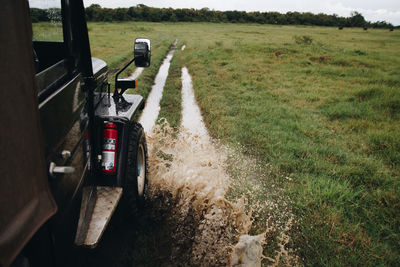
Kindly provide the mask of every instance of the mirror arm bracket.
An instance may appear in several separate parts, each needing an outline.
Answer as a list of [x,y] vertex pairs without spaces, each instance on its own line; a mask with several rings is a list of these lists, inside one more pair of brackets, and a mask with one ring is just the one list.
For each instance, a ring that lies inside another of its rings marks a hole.
[[[114,95],[116,95],[117,91],[118,88],[116,88],[117,84],[118,76],[129,66],[134,62],[136,58],[135,57],[129,61],[124,67],[117,72],[115,76],[115,80]],[[122,95],[123,92],[119,93]]]

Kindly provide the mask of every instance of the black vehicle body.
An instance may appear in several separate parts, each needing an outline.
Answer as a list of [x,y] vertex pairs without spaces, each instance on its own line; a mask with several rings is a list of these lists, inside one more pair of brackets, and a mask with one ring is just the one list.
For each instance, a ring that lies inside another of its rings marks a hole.
[[[141,96],[124,94],[125,90],[133,87],[136,83],[128,79],[116,79],[117,90],[113,96],[109,90],[107,63],[99,59],[92,58],[91,54],[83,4],[82,0],[61,0],[62,28],[63,42],[32,41],[32,27],[29,17],[29,3],[25,0],[7,0],[3,5],[0,15],[2,50],[0,61],[1,95],[5,104],[1,108],[3,126],[8,126],[8,131],[1,134],[1,143],[5,148],[2,154],[0,189],[0,266],[8,266],[17,258],[16,266],[21,258],[30,260],[30,266],[76,266],[80,264],[78,255],[82,249],[74,244],[77,227],[84,227],[87,222],[82,217],[82,196],[83,188],[92,186],[96,192],[95,186],[124,187],[127,169],[127,147],[131,121],[143,101]],[[103,146],[103,132],[105,122],[115,123],[118,132],[116,164],[116,171],[112,174],[105,174],[102,170],[101,157]]]

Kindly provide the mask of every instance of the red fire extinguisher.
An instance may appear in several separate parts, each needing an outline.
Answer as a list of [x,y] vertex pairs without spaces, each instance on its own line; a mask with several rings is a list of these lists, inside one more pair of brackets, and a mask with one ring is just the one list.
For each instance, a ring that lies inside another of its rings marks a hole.
[[105,122],[103,140],[102,163],[102,168],[104,173],[110,174],[114,174],[116,170],[116,161],[117,139],[117,128],[116,124],[107,122]]

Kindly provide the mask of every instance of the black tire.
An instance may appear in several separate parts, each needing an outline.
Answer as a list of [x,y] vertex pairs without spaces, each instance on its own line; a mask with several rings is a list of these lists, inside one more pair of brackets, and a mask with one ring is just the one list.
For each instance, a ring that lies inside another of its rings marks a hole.
[[140,123],[131,122],[129,126],[129,133],[127,161],[127,167],[125,179],[124,195],[125,201],[130,212],[129,213],[133,214],[137,208],[143,208],[147,191],[148,175],[148,160],[147,147],[145,135],[143,128]]

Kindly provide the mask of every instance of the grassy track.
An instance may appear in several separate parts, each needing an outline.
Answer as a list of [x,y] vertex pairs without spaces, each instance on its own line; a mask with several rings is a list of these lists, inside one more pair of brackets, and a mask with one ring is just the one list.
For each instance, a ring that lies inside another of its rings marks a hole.
[[[173,128],[177,129],[180,125],[181,121],[182,108],[181,101],[182,96],[181,91],[182,84],[181,81],[181,71],[182,63],[180,53],[182,52],[177,48],[171,61],[168,78],[164,87],[163,97],[160,104],[160,111],[159,118],[165,118]],[[180,47],[179,42],[177,47]]]
[[[135,37],[150,37],[152,42],[152,67],[144,72],[139,79],[140,93],[147,96],[161,61],[173,40],[177,38],[180,44],[186,44],[186,50],[177,52],[172,62],[161,111],[175,126],[179,124],[180,100],[180,68],[184,65],[188,67],[193,79],[195,93],[211,135],[228,144],[240,144],[243,153],[258,160],[283,191],[282,195],[291,199],[295,217],[299,219],[292,246],[299,247],[298,253],[306,265],[354,265],[359,266],[396,265],[400,260],[400,52],[400,33],[381,30],[344,29],[340,31],[335,28],[230,24],[183,23],[89,23],[92,55],[104,59],[112,70],[132,56],[132,45]],[[267,201],[271,190],[265,176],[248,181],[250,193],[257,201]],[[263,231],[262,222],[268,219],[265,214],[256,219],[254,233]],[[246,191],[239,187],[233,188],[233,196]],[[266,250],[267,257],[273,251]]]

